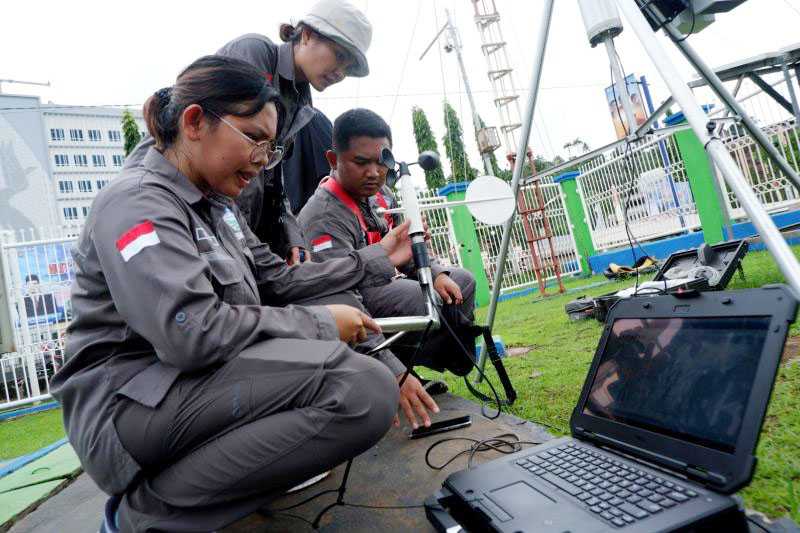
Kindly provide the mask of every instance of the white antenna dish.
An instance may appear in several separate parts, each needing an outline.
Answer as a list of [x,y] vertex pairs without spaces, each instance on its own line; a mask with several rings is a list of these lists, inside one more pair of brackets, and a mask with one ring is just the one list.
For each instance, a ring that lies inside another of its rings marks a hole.
[[464,202],[472,215],[481,222],[488,225],[500,225],[513,215],[515,208],[515,199],[510,186],[507,182],[494,176],[486,175],[477,178],[470,183],[466,191]]

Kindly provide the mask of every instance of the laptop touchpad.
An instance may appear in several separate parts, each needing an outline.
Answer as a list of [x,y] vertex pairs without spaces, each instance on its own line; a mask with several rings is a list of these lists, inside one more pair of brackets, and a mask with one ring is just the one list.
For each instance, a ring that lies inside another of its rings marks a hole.
[[487,496],[499,506],[514,517],[516,517],[530,512],[532,508],[557,503],[553,499],[523,481],[519,481],[510,485],[491,491]]

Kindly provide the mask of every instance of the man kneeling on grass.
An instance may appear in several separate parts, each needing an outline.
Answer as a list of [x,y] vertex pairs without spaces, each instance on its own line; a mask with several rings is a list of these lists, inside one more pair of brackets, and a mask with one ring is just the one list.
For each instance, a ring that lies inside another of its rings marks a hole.
[[[325,153],[331,168],[330,176],[324,179],[302,210],[298,218],[316,262],[343,256],[380,240],[394,225],[393,217],[377,215],[375,205],[386,205],[381,190],[385,185],[388,168],[379,161],[382,148],[392,146],[391,129],[380,116],[366,109],[353,109],[336,118],[333,130],[333,149]],[[399,267],[402,273],[387,285],[360,289],[351,293],[356,302],[361,304],[372,317],[392,317],[427,314],[426,299],[416,278],[413,262]],[[473,321],[475,281],[471,273],[461,268],[443,266],[434,259],[431,263],[435,289],[444,302],[443,313],[458,323],[467,324]],[[414,362],[439,371],[448,370],[459,375],[466,375],[472,367],[472,361],[453,340],[446,327],[431,333],[423,351]],[[420,335],[416,334],[403,337],[404,349],[399,347],[395,354],[407,364]],[[445,392],[447,387],[443,383],[430,383],[430,392]],[[370,340],[374,346],[384,339],[377,333]]]

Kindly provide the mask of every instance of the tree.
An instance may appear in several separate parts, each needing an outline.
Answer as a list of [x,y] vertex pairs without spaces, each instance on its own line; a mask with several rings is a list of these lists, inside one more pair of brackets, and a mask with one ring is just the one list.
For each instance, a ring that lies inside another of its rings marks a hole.
[[472,181],[476,176],[476,170],[470,166],[468,159],[465,152],[463,137],[463,131],[457,115],[455,111],[445,99],[443,104],[445,125],[447,130],[443,140],[445,147],[446,153],[451,163],[451,174],[450,179],[457,182]]
[[[590,151],[590,148],[588,144],[579,137],[567,143],[562,147],[567,150],[569,159],[573,159]],[[575,150],[577,154],[573,155],[573,150]]]
[[141,141],[141,136],[135,119],[127,108],[123,113],[121,122],[124,141],[124,152],[126,156],[130,154],[138,143]]
[[[437,143],[424,110],[416,106],[412,107],[412,118],[414,135],[419,153],[428,150],[439,152]],[[439,165],[436,169],[425,171],[425,176],[427,187],[434,190],[444,186],[446,183],[442,168]]]

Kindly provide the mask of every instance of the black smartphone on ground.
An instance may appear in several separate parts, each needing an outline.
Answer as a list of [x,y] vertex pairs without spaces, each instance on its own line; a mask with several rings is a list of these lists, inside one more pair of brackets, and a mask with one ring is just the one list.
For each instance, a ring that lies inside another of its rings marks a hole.
[[413,439],[420,438],[435,434],[466,427],[471,425],[471,417],[467,415],[461,417],[440,421],[433,423],[428,427],[421,426],[410,433],[408,438]]

